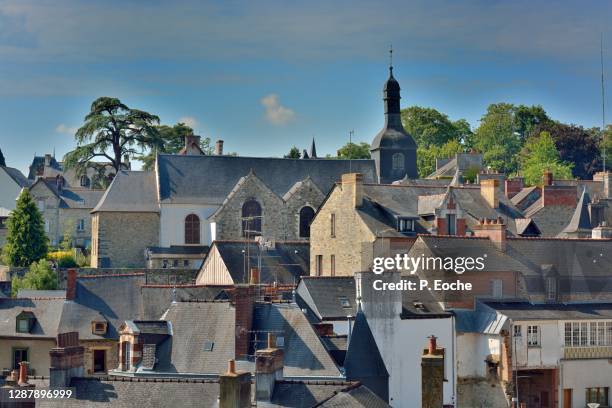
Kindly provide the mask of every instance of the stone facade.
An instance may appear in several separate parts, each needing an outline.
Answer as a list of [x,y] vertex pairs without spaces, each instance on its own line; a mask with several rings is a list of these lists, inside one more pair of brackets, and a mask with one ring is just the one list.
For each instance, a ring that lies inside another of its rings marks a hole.
[[118,341],[110,339],[107,340],[92,341],[86,340],[80,341],[80,345],[84,348],[84,371],[86,375],[95,375],[93,366],[94,362],[94,350],[105,350],[105,372],[115,369],[119,366],[119,360]]
[[306,205],[316,211],[325,198],[323,194],[309,178],[296,184],[283,197],[279,197],[262,181],[253,172],[240,180],[219,209],[210,218],[215,222],[216,240],[239,240],[244,238],[243,231],[242,209],[245,202],[254,199],[261,207],[262,214],[261,223],[261,235],[266,239],[282,241],[291,240],[307,240],[308,236],[300,236],[300,212]]
[[145,266],[145,248],[158,245],[159,239],[159,214],[151,212],[95,212],[92,218],[92,243],[91,266],[104,268],[115,267],[139,268]]

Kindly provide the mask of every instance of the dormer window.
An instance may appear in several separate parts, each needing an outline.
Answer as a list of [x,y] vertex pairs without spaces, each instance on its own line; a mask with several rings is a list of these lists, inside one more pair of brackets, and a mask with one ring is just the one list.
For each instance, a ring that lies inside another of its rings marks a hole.
[[414,232],[414,219],[400,218],[398,220],[398,231],[401,232]]
[[106,334],[107,330],[107,324],[109,324],[105,321],[93,321],[92,324],[92,333],[95,335],[102,335]]
[[33,312],[27,311],[22,311],[16,318],[16,331],[19,333],[30,333],[34,325],[35,321],[35,317]]
[[350,308],[351,306],[351,305],[347,297],[343,296],[339,297],[338,298],[339,302],[342,307],[345,308]]
[[546,297],[547,301],[551,302],[555,302],[557,299],[557,279],[554,277],[547,277],[546,280]]

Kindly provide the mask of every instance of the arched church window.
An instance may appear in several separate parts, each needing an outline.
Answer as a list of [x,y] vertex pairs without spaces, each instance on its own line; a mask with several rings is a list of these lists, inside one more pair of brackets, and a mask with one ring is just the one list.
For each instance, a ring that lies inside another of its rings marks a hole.
[[400,153],[394,153],[392,156],[392,169],[395,170],[404,170],[404,164],[405,160],[404,158],[404,154]]
[[242,231],[244,237],[251,237],[261,235],[262,215],[262,209],[260,204],[254,199],[250,199],[245,202],[242,207]]
[[82,175],[80,179],[80,184],[82,187],[86,187],[89,186],[89,179],[86,175]]
[[186,217],[185,222],[185,244],[200,244],[200,220],[198,216],[194,214],[191,214]]
[[310,225],[314,217],[315,213],[314,209],[308,206],[304,206],[300,211],[299,216],[299,237],[308,238],[310,235]]

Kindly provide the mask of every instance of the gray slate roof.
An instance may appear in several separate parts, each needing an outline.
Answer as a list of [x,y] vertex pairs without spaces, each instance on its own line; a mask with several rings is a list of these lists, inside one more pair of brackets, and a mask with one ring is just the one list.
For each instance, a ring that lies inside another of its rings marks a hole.
[[579,233],[586,234],[590,236],[592,227],[590,218],[589,205],[591,202],[590,197],[585,188],[584,189],[570,221],[568,224],[559,235],[560,237],[567,236],[567,234],[575,234]]
[[[102,211],[119,212],[159,212],[158,199],[155,176],[155,172],[143,171],[120,171],[115,177],[92,212]],[[193,157],[191,156],[177,156],[180,157]]]
[[485,305],[515,321],[536,320],[570,320],[593,319],[608,319],[612,318],[612,303],[567,303],[545,304],[536,304],[525,301],[507,302],[485,301]]
[[[63,298],[32,299],[20,298],[0,298],[0,337],[39,338],[56,338],[61,315],[64,302]],[[36,319],[35,323],[30,333],[21,333],[16,331],[16,317],[23,312],[32,312]]]
[[19,289],[16,297],[19,298],[65,298],[66,294],[66,290],[43,290],[23,289]]
[[7,175],[13,179],[20,187],[27,187],[30,185],[30,181],[17,169],[12,167],[0,166],[0,169],[5,171]]
[[[138,319],[142,313],[142,306],[140,292],[140,287],[146,283],[146,278],[144,274],[132,274],[128,275],[103,275],[88,277],[79,277],[77,281],[75,301],[67,301],[64,306],[60,326],[61,332],[78,331],[80,340],[91,340],[108,338],[113,339],[118,339],[118,329],[124,321]],[[106,334],[101,336],[92,334],[91,322],[103,319],[108,321],[108,329]]]
[[356,408],[360,407],[367,408],[386,408],[390,406],[367,387],[362,385],[336,394],[336,395],[319,405],[319,407],[326,408]]
[[[296,293],[300,300],[315,316],[317,320],[344,320],[349,316],[355,316],[357,309],[355,297],[355,282],[353,276],[341,277],[316,277],[304,276],[296,289]],[[349,303],[351,307],[343,307],[338,298],[346,299]]]
[[364,181],[373,182],[377,179],[373,160],[348,160],[264,158],[224,156],[198,156],[158,155],[159,196],[162,203],[215,204],[220,205],[240,179],[252,171],[281,198],[295,183],[304,180],[309,176],[322,192],[328,192],[335,182],[339,181],[343,173],[349,173],[349,168],[354,172],[364,173]]
[[190,286],[178,286],[174,288],[166,285],[162,286],[151,285],[141,287],[142,305],[143,311],[142,318],[149,320],[160,319],[163,314],[168,310],[174,298],[178,302],[182,302],[194,300],[221,300],[229,298],[222,288],[217,287],[188,285]]

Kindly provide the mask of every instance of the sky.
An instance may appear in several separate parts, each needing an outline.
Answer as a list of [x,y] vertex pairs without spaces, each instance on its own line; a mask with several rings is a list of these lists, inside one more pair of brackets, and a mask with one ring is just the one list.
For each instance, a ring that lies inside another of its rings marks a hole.
[[388,75],[389,45],[393,46],[394,74],[402,87],[402,107],[417,105],[436,108],[454,120],[466,118],[474,128],[490,103],[541,104],[553,119],[588,127],[601,125],[601,90],[600,37],[604,38],[604,73],[612,84],[612,2],[608,1],[389,1],[197,1],[128,1],[0,0],[0,147],[9,165],[26,172],[34,154],[55,153],[58,160],[76,145],[73,136],[93,102],[99,96],[119,97],[126,105],[158,115],[165,125],[182,121],[194,127],[196,134],[225,141],[225,150],[245,156],[283,156],[294,146],[307,149],[314,136],[319,155],[331,154],[348,141],[349,130],[354,130],[353,140],[370,142],[383,124],[382,86]]

